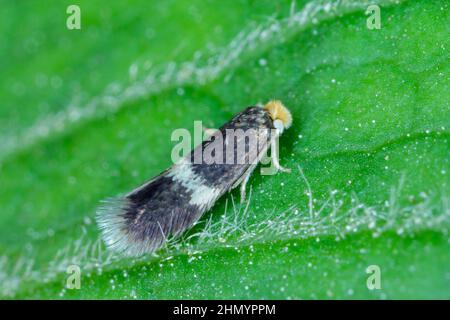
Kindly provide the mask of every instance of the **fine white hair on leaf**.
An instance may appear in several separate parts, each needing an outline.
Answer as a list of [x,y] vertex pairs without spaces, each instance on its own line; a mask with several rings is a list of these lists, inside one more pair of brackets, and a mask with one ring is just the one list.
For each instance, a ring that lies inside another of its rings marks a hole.
[[[29,282],[52,281],[66,275],[67,266],[71,264],[83,265],[83,272],[98,272],[110,268],[114,268],[126,260],[129,266],[155,259],[165,259],[180,254],[185,254],[192,258],[199,253],[222,247],[226,248],[251,246],[263,242],[287,239],[307,239],[334,236],[339,240],[350,234],[361,231],[369,231],[376,237],[387,231],[393,231],[399,234],[410,234],[418,230],[431,230],[448,234],[448,227],[450,223],[450,214],[449,195],[446,190],[420,198],[418,202],[407,206],[399,204],[398,198],[401,193],[403,183],[401,179],[397,186],[392,188],[384,205],[370,205],[361,202],[355,194],[343,197],[339,190],[331,190],[328,199],[315,204],[311,201],[313,192],[309,192],[307,206],[303,208],[297,204],[292,204],[281,210],[274,208],[268,211],[263,220],[251,222],[250,216],[256,214],[250,209],[253,196],[250,193],[247,203],[240,205],[236,204],[232,195],[226,200],[223,214],[218,220],[210,215],[201,222],[205,225],[196,232],[168,239],[168,244],[160,253],[139,257],[127,258],[110,250],[105,250],[102,239],[88,239],[86,233],[81,231],[81,237],[74,239],[57,251],[47,265],[36,266],[35,262],[37,251],[33,251],[14,260],[5,255],[0,255],[0,295],[11,297]],[[121,208],[122,198],[106,201]],[[112,214],[111,206],[106,205],[107,214]],[[303,173],[303,182],[309,181]],[[63,290],[61,296],[65,295]]]

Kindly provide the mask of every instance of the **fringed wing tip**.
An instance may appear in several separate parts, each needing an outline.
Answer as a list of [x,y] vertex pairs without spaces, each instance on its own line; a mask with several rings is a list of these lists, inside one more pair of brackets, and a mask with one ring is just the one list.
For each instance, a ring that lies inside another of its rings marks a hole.
[[99,227],[102,233],[102,237],[108,248],[123,255],[136,257],[148,253],[152,253],[161,246],[164,241],[163,237],[154,237],[153,239],[149,240],[142,236],[133,232],[129,222],[126,218],[127,211],[131,208],[131,203],[129,199],[124,197],[125,198],[111,198],[102,201],[102,204],[97,211],[96,219]]

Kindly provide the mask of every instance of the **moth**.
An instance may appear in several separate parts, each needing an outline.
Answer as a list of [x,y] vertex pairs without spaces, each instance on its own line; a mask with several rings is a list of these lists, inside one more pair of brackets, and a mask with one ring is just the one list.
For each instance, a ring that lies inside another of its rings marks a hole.
[[[105,201],[97,215],[97,221],[102,233],[103,238],[109,248],[127,255],[136,256],[152,252],[161,247],[169,237],[175,237],[188,229],[207,211],[211,208],[220,197],[240,185],[241,201],[245,198],[246,185],[252,172],[284,130],[290,127],[292,123],[291,112],[279,101],[271,101],[263,106],[250,106],[235,116],[188,154],[162,173],[123,197]],[[290,170],[280,166],[277,152],[271,151],[272,163],[276,169],[286,172]]]

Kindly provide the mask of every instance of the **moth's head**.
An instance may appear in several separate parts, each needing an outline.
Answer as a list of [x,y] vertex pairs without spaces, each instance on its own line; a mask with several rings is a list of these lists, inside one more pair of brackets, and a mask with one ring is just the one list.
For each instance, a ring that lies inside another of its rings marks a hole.
[[264,107],[264,109],[269,115],[274,123],[274,127],[280,131],[281,133],[286,129],[290,127],[292,123],[292,116],[290,112],[280,101],[276,100],[272,100],[267,103]]

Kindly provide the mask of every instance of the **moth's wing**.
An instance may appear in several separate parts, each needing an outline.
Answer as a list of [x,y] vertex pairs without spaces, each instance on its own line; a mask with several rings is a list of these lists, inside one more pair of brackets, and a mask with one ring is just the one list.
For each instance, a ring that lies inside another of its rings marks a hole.
[[266,151],[270,148],[271,136],[271,132],[268,130],[256,130],[256,136],[257,146],[253,145],[251,141],[243,141],[242,137],[238,143],[244,143],[246,147],[246,152],[241,156],[237,156],[238,160],[246,163],[245,170],[243,170],[231,187],[232,189],[240,185],[247,175],[251,174],[266,153]]
[[[256,129],[256,142],[250,139],[244,143],[245,148],[242,152],[236,147],[230,151],[234,156],[233,163],[211,164],[202,161],[198,164],[195,163],[195,155],[203,152],[203,148],[207,146],[212,142],[204,142],[198,147],[181,163],[175,165],[147,183],[121,198],[108,201],[101,209],[98,215],[98,222],[102,230],[104,239],[110,248],[132,255],[139,255],[146,252],[151,252],[160,247],[169,236],[176,235],[187,229],[227,191],[240,182],[248,171],[255,167],[270,143],[270,130],[273,124],[269,117],[264,110],[258,107],[249,107],[219,129],[222,134],[228,129],[241,129],[245,131],[249,129]],[[239,138],[235,146],[242,146],[242,139],[248,139],[244,136]],[[226,148],[222,143],[221,147]]]
[[156,250],[171,236],[176,235],[190,227],[203,213],[205,208],[190,203],[192,193],[178,181],[169,174],[174,170],[173,167],[142,186],[136,189],[124,197],[105,201],[98,214],[97,221],[102,231],[105,242],[112,250],[135,256]]

